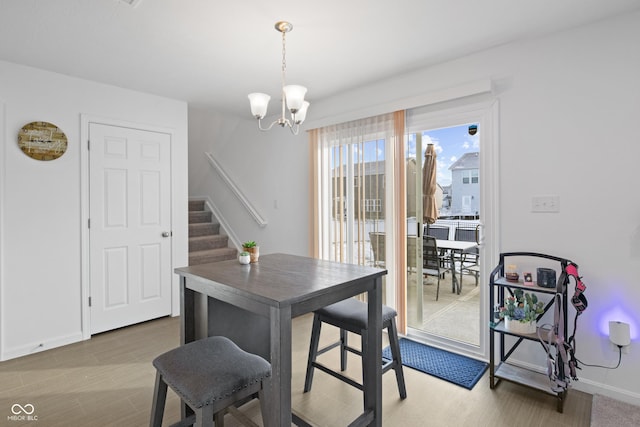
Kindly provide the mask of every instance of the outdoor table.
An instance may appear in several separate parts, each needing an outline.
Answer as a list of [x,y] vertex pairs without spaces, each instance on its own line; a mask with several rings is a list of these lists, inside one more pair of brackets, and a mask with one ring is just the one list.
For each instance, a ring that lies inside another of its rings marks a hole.
[[[196,325],[206,328],[205,336],[221,335],[230,338],[246,351],[258,354],[270,361],[272,368],[271,392],[269,400],[271,408],[268,418],[273,426],[289,426],[292,421],[299,426],[309,425],[296,414],[292,414],[291,401],[292,352],[292,318],[362,293],[367,292],[369,323],[366,344],[363,376],[364,412],[349,425],[358,426],[382,426],[381,354],[382,338],[382,276],[388,272],[382,269],[284,254],[261,255],[258,262],[244,265],[235,260],[178,268],[174,271],[181,277],[181,344],[196,340]],[[196,301],[197,293],[207,297],[206,313]],[[186,410],[183,404],[183,418]]]
[[450,256],[450,268],[452,276],[452,292],[455,292],[459,295],[461,291],[461,281],[462,280],[458,281],[456,275],[454,257],[455,253],[457,252],[461,254],[465,251],[472,249],[478,246],[478,244],[474,242],[467,241],[451,240],[443,240],[437,239],[436,242],[438,249],[444,249],[449,250]]

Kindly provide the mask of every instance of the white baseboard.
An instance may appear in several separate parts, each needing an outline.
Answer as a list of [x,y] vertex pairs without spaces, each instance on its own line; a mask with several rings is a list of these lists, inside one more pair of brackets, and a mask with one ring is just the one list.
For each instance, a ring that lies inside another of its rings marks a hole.
[[41,342],[36,342],[25,345],[4,351],[0,357],[1,362],[2,361],[8,360],[36,353],[55,348],[78,342],[84,340],[82,332],[80,331],[76,333],[64,336],[57,337]]

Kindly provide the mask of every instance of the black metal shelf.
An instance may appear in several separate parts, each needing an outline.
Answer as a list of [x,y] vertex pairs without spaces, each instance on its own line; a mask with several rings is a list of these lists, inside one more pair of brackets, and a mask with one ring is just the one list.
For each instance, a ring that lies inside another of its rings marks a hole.
[[[503,380],[522,385],[548,394],[557,398],[557,412],[563,412],[563,405],[568,391],[554,391],[549,378],[547,374],[536,371],[509,363],[508,360],[523,341],[542,341],[547,345],[554,346],[556,352],[554,336],[549,337],[549,330],[537,327],[536,333],[524,334],[513,332],[506,329],[503,321],[490,324],[490,388],[493,389]],[[566,259],[544,254],[529,252],[511,252],[509,253],[501,253],[499,263],[492,272],[489,280],[490,292],[490,319],[494,318],[494,304],[504,305],[505,297],[505,292],[512,296],[515,289],[521,289],[526,292],[553,295],[560,294],[564,324],[564,336],[567,336],[567,282],[559,282],[556,287],[550,288],[538,286],[534,283],[514,282],[506,280],[504,276],[505,259],[512,257],[527,257],[542,258],[560,263],[560,267],[563,271],[571,261]],[[556,298],[552,298],[544,307],[544,312],[538,316],[538,320],[556,304]],[[508,344],[505,338],[510,335],[515,341]],[[499,351],[499,360],[496,356],[496,337]]]

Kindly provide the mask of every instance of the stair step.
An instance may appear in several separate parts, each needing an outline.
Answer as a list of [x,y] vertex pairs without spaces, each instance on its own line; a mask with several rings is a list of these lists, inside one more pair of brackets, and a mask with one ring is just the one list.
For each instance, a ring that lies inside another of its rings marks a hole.
[[205,201],[203,200],[190,200],[189,203],[189,211],[204,211],[205,209]]
[[226,248],[221,248],[206,250],[191,252],[189,254],[189,265],[196,265],[227,260],[235,259],[237,255],[237,251],[232,248],[228,248],[224,247]]
[[220,224],[212,222],[212,212],[206,210],[206,205],[204,200],[189,200],[189,265],[196,265],[227,260],[236,259],[237,255],[236,249],[228,247],[228,236],[220,234]]
[[189,252],[199,251],[212,249],[223,248],[228,246],[228,236],[219,234],[213,235],[207,235],[194,237],[190,237],[188,242],[189,244]]
[[202,223],[208,223],[212,221],[212,212],[208,211],[189,211],[189,224]]
[[195,224],[189,224],[189,237],[194,237],[208,235],[212,235],[219,234],[220,224],[216,223],[197,223]]

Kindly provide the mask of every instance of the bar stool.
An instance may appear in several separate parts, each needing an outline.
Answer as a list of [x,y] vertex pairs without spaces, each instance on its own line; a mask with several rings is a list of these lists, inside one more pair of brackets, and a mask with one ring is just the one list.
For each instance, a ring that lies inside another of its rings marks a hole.
[[168,385],[195,413],[177,425],[213,426],[214,418],[216,427],[224,426],[225,408],[257,394],[261,405],[263,420],[266,426],[267,404],[264,391],[269,385],[268,379],[271,375],[271,365],[261,357],[244,351],[226,337],[215,336],[189,343],[164,353],[152,361],[157,370],[150,422],[150,427],[161,427]]
[[[368,308],[366,303],[350,298],[315,311],[312,329],[309,353],[304,388],[305,393],[311,389],[315,367],[363,391],[363,385],[327,367],[316,361],[317,356],[339,346],[341,355],[340,360],[341,371],[345,371],[347,366],[347,350],[362,357],[362,352],[349,346],[347,341],[348,331],[361,336],[362,348],[365,349],[365,340],[368,324]],[[382,327],[387,329],[392,359],[381,366],[383,374],[392,368],[395,372],[401,400],[406,398],[406,390],[395,320],[397,313],[393,308],[382,305]],[[340,328],[340,340],[321,349],[318,350],[321,327],[323,322]]]

